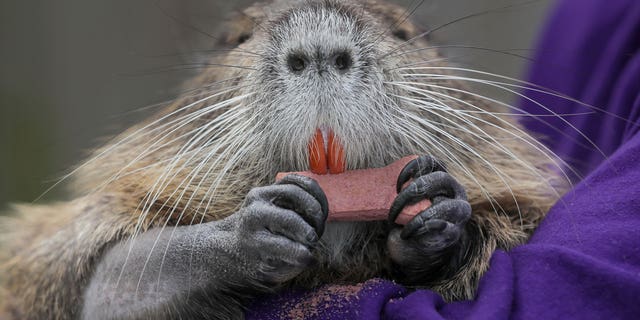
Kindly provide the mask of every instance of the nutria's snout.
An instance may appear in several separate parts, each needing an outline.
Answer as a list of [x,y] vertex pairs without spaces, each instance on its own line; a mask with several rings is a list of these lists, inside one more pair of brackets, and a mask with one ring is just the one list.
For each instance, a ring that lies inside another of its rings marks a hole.
[[380,78],[377,59],[379,55],[380,33],[371,22],[363,18],[361,10],[343,3],[331,2],[316,2],[293,8],[272,19],[265,30],[268,41],[261,44],[263,55],[258,63],[261,83],[268,83],[276,91],[280,89],[299,96],[305,96],[308,100],[319,99],[330,100],[347,95],[354,95],[370,89],[366,86]]
[[340,74],[347,72],[351,67],[353,63],[353,58],[351,52],[347,51],[326,54],[317,49],[314,53],[310,52],[297,52],[288,54],[287,59],[287,64],[291,73],[298,75],[302,75],[305,71],[311,73],[316,73],[321,76],[326,73],[329,72]]

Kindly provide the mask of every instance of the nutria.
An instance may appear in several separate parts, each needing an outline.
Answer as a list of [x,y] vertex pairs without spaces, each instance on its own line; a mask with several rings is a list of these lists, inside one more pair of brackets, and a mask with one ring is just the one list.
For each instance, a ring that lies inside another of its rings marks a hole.
[[[17,319],[124,318],[242,318],[243,308],[252,297],[288,286],[311,287],[324,283],[357,283],[373,277],[391,278],[408,286],[433,289],[449,300],[472,298],[494,250],[507,250],[525,241],[561,193],[563,181],[555,156],[523,129],[505,106],[473,92],[423,36],[424,32],[407,20],[407,10],[375,0],[277,0],[252,6],[230,21],[225,44],[233,49],[211,57],[210,66],[191,82],[200,89],[185,94],[164,110],[119,135],[95,152],[69,176],[72,199],[54,204],[13,206],[14,217],[4,219],[3,270],[4,311]],[[294,174],[274,184],[276,172],[309,170],[308,143],[318,128],[330,128],[343,146],[346,170],[381,167],[407,155],[423,155],[405,168],[398,185],[412,178],[411,184],[400,193],[390,215],[419,198],[430,198],[433,204],[404,227],[387,221],[325,223],[327,207],[323,192],[313,180]]]

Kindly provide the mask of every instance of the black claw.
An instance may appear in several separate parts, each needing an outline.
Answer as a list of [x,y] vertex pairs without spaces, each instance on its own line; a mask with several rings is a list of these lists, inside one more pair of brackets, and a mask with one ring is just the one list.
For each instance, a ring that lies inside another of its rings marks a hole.
[[[315,198],[319,203],[321,207],[322,212],[322,216],[320,217],[322,222],[326,221],[328,214],[328,201],[326,196],[324,192],[319,185],[314,179],[307,177],[295,174],[288,174],[275,184],[292,184],[297,186],[301,188],[307,192]],[[322,236],[324,229],[324,223],[320,223],[317,229],[318,236]]]
[[[401,239],[407,239],[416,235],[429,234],[434,237],[439,237],[443,239],[437,239],[440,243],[455,242],[462,231],[464,224],[471,218],[471,206],[466,200],[458,199],[447,199],[431,206],[418,214],[415,218],[408,222],[403,228],[401,234]],[[447,239],[447,237],[455,237],[452,239]],[[444,231],[449,227],[449,232]]]
[[389,214],[389,223],[392,225],[402,210],[407,204],[414,203],[423,199],[430,199],[433,207],[440,202],[450,199],[467,200],[466,193],[464,189],[452,176],[445,172],[441,171],[437,171],[432,173],[415,178],[408,187],[400,191],[391,206]]
[[440,171],[446,172],[446,168],[441,162],[430,156],[423,155],[411,161],[403,168],[398,177],[397,182],[397,193],[400,193],[404,184],[412,178],[416,178],[433,172]]

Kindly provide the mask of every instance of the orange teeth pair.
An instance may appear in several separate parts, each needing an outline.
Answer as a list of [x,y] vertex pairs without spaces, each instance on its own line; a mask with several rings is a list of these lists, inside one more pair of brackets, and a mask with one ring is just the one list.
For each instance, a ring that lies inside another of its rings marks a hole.
[[328,129],[325,131],[326,137],[321,129],[317,129],[313,137],[308,146],[309,152],[309,161],[311,173],[319,174],[328,174],[326,173],[336,174],[344,172],[346,167],[344,149],[341,144],[335,136],[332,130]]

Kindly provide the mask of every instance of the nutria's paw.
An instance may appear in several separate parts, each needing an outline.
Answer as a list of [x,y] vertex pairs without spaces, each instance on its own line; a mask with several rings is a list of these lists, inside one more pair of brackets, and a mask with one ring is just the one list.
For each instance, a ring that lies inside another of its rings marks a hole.
[[326,196],[319,186],[313,179],[296,175],[290,175],[273,185],[251,189],[247,196],[245,206],[240,213],[240,222],[238,228],[238,251],[246,253],[245,258],[249,268],[252,269],[257,281],[267,284],[275,284],[284,282],[293,278],[314,262],[312,250],[322,235],[328,212],[328,206]]
[[[458,269],[457,265],[465,251],[465,225],[471,216],[471,207],[467,200],[466,194],[463,187],[450,175],[446,172],[443,165],[433,158],[423,156],[409,163],[400,174],[398,181],[399,188],[410,179],[414,178],[412,182],[404,189],[399,192],[391,207],[389,215],[389,221],[394,227],[387,238],[387,246],[392,261],[398,265],[400,276],[410,282],[433,281],[445,277]],[[424,199],[430,199],[432,203],[430,207],[419,213],[403,227],[393,224],[397,216],[407,204],[414,203]]]

